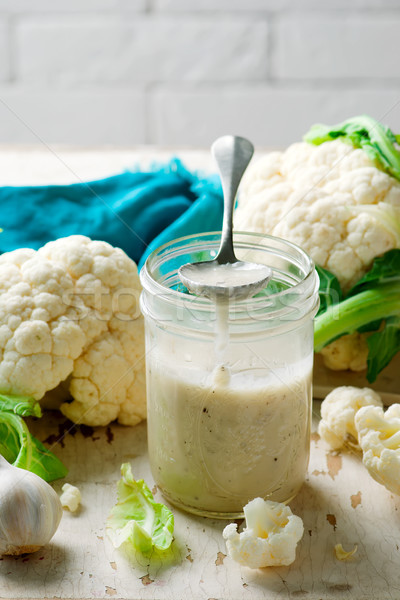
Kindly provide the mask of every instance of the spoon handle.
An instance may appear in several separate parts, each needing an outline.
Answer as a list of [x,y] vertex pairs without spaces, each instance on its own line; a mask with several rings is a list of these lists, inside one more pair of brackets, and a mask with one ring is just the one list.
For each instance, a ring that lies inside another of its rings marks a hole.
[[254,153],[254,148],[250,141],[244,138],[236,136],[224,136],[217,139],[212,145],[211,150],[213,156],[218,166],[221,178],[224,200],[224,211],[223,226],[220,247],[217,256],[215,260],[221,264],[232,263],[237,262],[233,247],[232,225],[233,213],[237,191],[243,175]]

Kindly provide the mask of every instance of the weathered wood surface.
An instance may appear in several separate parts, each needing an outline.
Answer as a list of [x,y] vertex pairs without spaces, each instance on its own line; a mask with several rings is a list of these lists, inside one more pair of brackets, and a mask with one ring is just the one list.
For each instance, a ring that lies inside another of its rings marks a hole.
[[[330,598],[387,600],[400,598],[400,500],[370,478],[357,454],[331,454],[317,435],[313,435],[308,479],[298,496],[291,503],[292,510],[303,518],[305,531],[297,550],[297,560],[289,567],[254,570],[238,566],[227,555],[221,532],[226,523],[187,515],[173,508],[176,521],[173,559],[165,565],[156,557],[149,561],[138,555],[129,556],[113,548],[105,534],[105,520],[116,498],[116,484],[121,463],[129,460],[135,477],[145,479],[152,488],[153,482],[147,459],[145,423],[131,429],[115,425],[104,429],[75,428],[57,442],[65,427],[65,419],[57,413],[49,413],[31,426],[40,439],[47,440],[70,469],[66,480],[82,489],[83,504],[78,514],[64,513],[59,529],[50,544],[34,555],[0,560],[0,598],[120,598],[156,600],[205,600],[210,599],[249,600],[303,598],[314,600]],[[334,545],[340,542],[347,551],[358,544],[358,550],[352,559],[342,563],[334,555]],[[62,481],[54,485],[59,492]],[[163,500],[158,490],[154,497]],[[315,403],[316,414],[320,404]]]

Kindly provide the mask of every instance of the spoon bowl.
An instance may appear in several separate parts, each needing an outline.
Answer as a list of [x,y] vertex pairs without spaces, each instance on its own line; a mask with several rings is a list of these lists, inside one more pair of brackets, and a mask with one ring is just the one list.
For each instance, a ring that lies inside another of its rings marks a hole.
[[191,293],[200,296],[205,296],[209,298],[233,298],[239,300],[249,298],[265,287],[271,276],[271,269],[264,265],[240,261],[222,264],[213,260],[184,265],[179,270],[179,275],[181,280]]
[[224,136],[216,140],[211,148],[212,154],[217,163],[220,173],[224,197],[224,211],[223,226],[219,251],[214,260],[183,265],[177,272],[181,280],[191,293],[213,299],[230,298],[237,300],[248,298],[254,295],[266,285],[272,274],[271,269],[265,265],[237,260],[233,246],[233,213],[236,195],[242,177],[254,153],[254,146],[244,138],[236,136]]

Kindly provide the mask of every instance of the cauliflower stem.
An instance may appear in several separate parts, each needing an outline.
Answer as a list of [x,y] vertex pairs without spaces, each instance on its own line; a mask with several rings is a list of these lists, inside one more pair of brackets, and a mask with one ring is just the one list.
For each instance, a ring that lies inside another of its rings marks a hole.
[[321,278],[321,283],[326,281],[326,289],[320,289],[323,308],[315,320],[314,337],[314,345],[317,352],[331,342],[345,334],[350,334],[356,331],[374,332],[367,340],[369,352],[367,362],[367,378],[369,382],[373,382],[379,373],[390,361],[396,353],[400,351],[400,250],[394,248],[375,260],[371,269],[349,292],[343,301],[328,276]]
[[332,306],[324,313],[318,317],[315,322],[314,338],[315,350],[318,351],[330,342],[339,337],[347,333],[351,333],[358,329],[367,325],[372,322],[394,315],[400,315],[400,281],[395,285],[384,285],[378,286],[374,289],[365,291],[341,302],[339,306]]

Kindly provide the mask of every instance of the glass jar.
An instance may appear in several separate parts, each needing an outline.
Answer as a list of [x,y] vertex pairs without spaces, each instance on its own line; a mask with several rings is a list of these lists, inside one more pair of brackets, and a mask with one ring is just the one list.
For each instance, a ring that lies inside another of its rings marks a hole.
[[145,320],[149,459],[155,482],[167,500],[186,511],[215,518],[235,518],[242,515],[243,506],[255,496],[286,503],[297,494],[305,478],[309,456],[312,391],[313,341],[313,319],[318,308],[318,278],[312,261],[302,249],[291,243],[271,236],[238,232],[234,236],[235,251],[239,259],[265,264],[273,268],[273,276],[264,291],[247,300],[231,301],[227,310],[216,310],[215,301],[186,294],[177,273],[182,264],[214,259],[219,246],[220,233],[207,233],[178,239],[159,248],[150,255],[141,271],[142,292],[141,307]]

